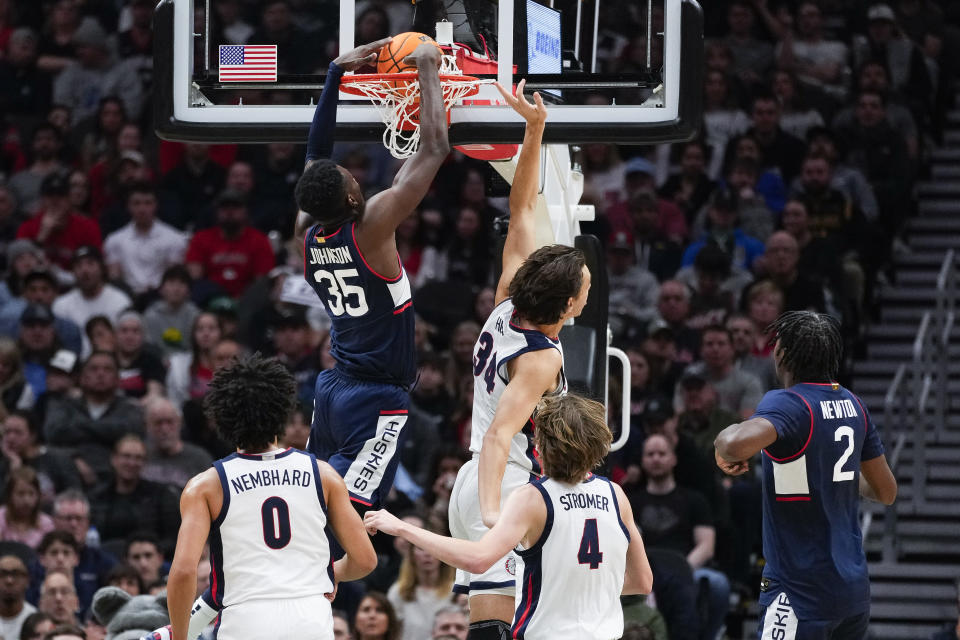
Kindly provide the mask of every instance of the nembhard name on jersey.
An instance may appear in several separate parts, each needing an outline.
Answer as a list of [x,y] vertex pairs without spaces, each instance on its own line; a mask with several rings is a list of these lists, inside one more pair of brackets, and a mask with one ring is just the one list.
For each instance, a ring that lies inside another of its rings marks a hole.
[[348,247],[342,247],[322,248],[310,247],[310,260],[309,264],[314,265],[341,264],[352,264],[353,260]]
[[824,419],[831,419],[850,418],[859,417],[851,400],[846,399],[840,400],[824,400],[819,403],[821,408],[822,414]]
[[292,470],[284,469],[281,473],[278,469],[264,469],[256,472],[241,474],[230,480],[231,486],[235,494],[240,494],[246,491],[261,487],[286,485],[308,487],[312,485],[312,474],[296,469]]
[[558,498],[565,511],[573,509],[585,509],[589,508],[609,511],[609,497],[596,494],[567,493]]

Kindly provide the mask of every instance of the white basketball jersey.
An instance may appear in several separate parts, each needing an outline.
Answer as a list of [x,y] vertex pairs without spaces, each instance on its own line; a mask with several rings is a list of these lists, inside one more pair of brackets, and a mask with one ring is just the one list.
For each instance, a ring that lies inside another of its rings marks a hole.
[[[474,348],[473,371],[475,377],[470,450],[475,454],[479,454],[484,436],[492,422],[500,399],[509,381],[507,365],[511,360],[525,353],[545,349],[556,349],[563,355],[562,347],[558,339],[549,337],[538,331],[521,328],[514,317],[515,310],[512,301],[508,298],[495,307],[485,324]],[[540,465],[535,456],[533,441],[533,424],[528,415],[527,425],[512,439],[508,461],[536,474],[540,474]],[[567,392],[567,382],[561,366],[559,383],[553,393],[559,394]]]
[[251,600],[297,598],[328,593],[333,590],[329,544],[324,530],[327,522],[326,508],[317,462],[313,455],[293,449],[256,455],[235,453],[214,463],[219,475],[224,497],[221,512],[212,525],[210,535],[211,588],[215,606],[226,607]]
[[519,640],[612,640],[622,637],[623,619],[620,597],[624,582],[629,533],[622,521],[616,495],[610,481],[600,476],[592,476],[578,485],[563,484],[546,477],[531,483],[543,495],[547,508],[547,518],[541,538],[529,549],[516,551],[523,562],[522,583],[518,584],[512,638]]

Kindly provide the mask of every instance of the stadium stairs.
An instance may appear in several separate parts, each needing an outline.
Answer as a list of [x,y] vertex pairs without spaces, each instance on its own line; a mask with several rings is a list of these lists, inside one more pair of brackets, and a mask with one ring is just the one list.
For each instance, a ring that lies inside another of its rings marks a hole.
[[[960,330],[953,329],[948,341],[946,404],[943,410],[943,427],[938,435],[933,429],[934,419],[903,419],[884,411],[884,402],[899,367],[912,361],[913,347],[924,313],[935,306],[937,278],[950,248],[960,257],[960,110],[952,111],[942,147],[933,152],[930,178],[918,186],[919,214],[908,222],[906,235],[909,252],[900,252],[895,259],[895,282],[881,289],[880,320],[868,329],[866,357],[854,362],[852,387],[870,409],[884,437],[889,459],[895,447],[894,433],[905,433],[895,468],[900,490],[896,505],[889,509],[873,504],[864,506],[870,522],[865,542],[872,581],[871,637],[877,640],[926,640],[933,632],[957,621],[958,607],[957,581],[960,576]],[[913,481],[920,437],[926,440],[925,486],[918,490]],[[899,402],[916,401],[916,393],[907,391]],[[927,403],[928,418],[934,415],[933,403]]]

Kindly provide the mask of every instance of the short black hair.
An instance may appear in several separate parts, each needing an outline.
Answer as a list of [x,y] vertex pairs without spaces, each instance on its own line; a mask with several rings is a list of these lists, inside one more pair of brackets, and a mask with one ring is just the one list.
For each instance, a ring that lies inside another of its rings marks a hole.
[[295,188],[295,197],[298,208],[309,215],[320,224],[325,226],[344,221],[353,216],[346,199],[346,183],[338,165],[331,160],[316,160],[305,169]]
[[124,559],[129,553],[130,549],[133,544],[142,543],[152,544],[162,557],[164,554],[159,537],[153,532],[145,530],[140,530],[129,535],[126,539],[124,545]]
[[258,448],[266,447],[284,432],[289,417],[296,405],[296,382],[287,369],[275,358],[266,358],[258,353],[251,356],[240,358],[218,371],[210,383],[208,392],[204,400],[205,411],[222,437],[239,449]]
[[779,342],[779,350],[782,354],[779,365],[790,372],[796,382],[834,382],[839,370],[843,351],[843,340],[841,335],[839,322],[830,315],[810,311],[789,311],[780,315],[767,329]]
[[134,194],[148,194],[157,197],[157,189],[149,181],[137,181],[126,188],[126,198],[129,199]]
[[171,266],[164,271],[161,281],[161,285],[170,280],[177,280],[189,285],[193,282],[188,269],[183,264],[177,264]]
[[542,247],[533,252],[522,264],[509,285],[509,293],[514,306],[521,317],[532,323],[540,325],[554,324],[560,320],[567,308],[569,299],[578,295],[583,283],[582,269],[585,265],[585,255],[578,249],[564,245],[555,244]]
[[58,530],[54,530],[45,534],[42,539],[37,548],[37,553],[41,555],[45,554],[54,543],[62,543],[72,548],[78,556],[80,552],[79,544],[72,534],[66,531]]

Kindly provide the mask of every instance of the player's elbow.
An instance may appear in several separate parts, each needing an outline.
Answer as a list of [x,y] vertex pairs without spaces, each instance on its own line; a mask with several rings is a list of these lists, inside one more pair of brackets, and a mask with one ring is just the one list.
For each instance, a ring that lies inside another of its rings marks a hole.
[[358,578],[366,576],[375,570],[378,563],[378,559],[375,551],[372,545],[368,542],[363,550],[353,559],[356,567],[359,574]]
[[463,569],[472,574],[481,574],[486,572],[496,561],[498,559],[483,553],[471,554],[465,561]]
[[623,586],[622,595],[648,595],[652,592],[653,586],[653,574],[649,567],[636,572],[628,573]]
[[879,502],[887,506],[892,505],[896,500],[898,492],[898,487],[896,481],[892,480],[890,483],[886,484],[882,487],[874,489]]

